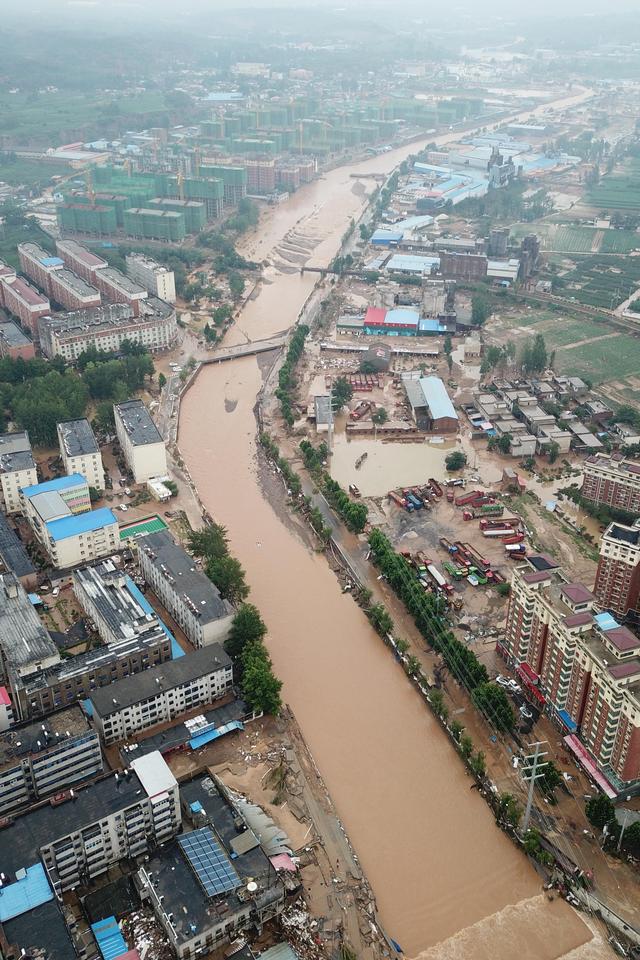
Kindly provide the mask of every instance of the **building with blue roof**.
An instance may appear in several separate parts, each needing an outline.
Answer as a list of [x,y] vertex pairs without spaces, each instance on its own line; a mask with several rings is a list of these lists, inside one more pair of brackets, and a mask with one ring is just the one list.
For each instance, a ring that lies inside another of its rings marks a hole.
[[457,432],[459,424],[459,419],[445,386],[441,378],[430,376],[416,380],[408,379],[404,381],[405,390],[418,427],[428,432],[438,432],[442,433]]
[[403,238],[403,232],[399,230],[380,228],[373,233],[370,240],[371,245],[388,247],[397,246]]

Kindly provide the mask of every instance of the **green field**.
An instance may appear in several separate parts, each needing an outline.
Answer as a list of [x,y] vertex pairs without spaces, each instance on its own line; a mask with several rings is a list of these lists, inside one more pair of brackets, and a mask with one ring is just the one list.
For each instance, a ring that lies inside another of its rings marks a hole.
[[640,285],[640,259],[606,256],[591,256],[576,262],[575,268],[562,276],[563,285],[562,296],[569,298],[573,298],[579,302],[601,308],[613,309],[630,296]]
[[640,210],[640,162],[636,160],[629,160],[620,171],[606,175],[585,194],[585,202],[592,206],[608,210]]
[[604,234],[600,247],[600,253],[615,253],[624,254],[640,248],[640,233],[630,230],[607,229]]
[[594,384],[599,384],[623,379],[629,376],[637,375],[640,370],[640,340],[621,332],[618,336],[571,348],[560,350],[556,355],[556,367],[562,374],[585,377]]
[[13,186],[25,185],[29,187],[37,186],[42,187],[48,185],[54,176],[64,176],[70,173],[72,169],[69,164],[58,161],[45,161],[31,160],[17,157],[13,154],[0,154],[0,182],[5,182]]
[[582,227],[578,227],[567,225],[559,225],[556,233],[551,242],[551,248],[556,251],[563,253],[582,253],[587,254],[591,252],[594,239],[597,232],[594,228]]
[[560,254],[588,255],[592,253],[594,239],[597,243],[597,249],[593,253],[626,254],[640,247],[640,233],[632,230],[613,229],[599,230],[593,227],[559,223],[540,222],[532,224],[515,224],[510,228],[512,240],[519,240],[529,233],[534,232],[538,235],[542,250]]
[[568,346],[578,341],[602,337],[615,331],[604,319],[602,323],[586,318],[569,318],[559,316],[552,321],[547,321],[536,324],[535,333],[541,332],[549,349]]

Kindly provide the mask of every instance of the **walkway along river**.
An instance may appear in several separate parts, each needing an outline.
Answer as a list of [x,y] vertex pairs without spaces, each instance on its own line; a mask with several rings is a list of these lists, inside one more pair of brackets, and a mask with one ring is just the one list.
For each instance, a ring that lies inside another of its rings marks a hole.
[[[205,508],[229,530],[232,549],[247,570],[252,599],[260,609],[269,628],[268,644],[277,674],[284,680],[283,697],[292,707],[374,891],[383,925],[409,956],[450,957],[543,960],[565,956],[588,958],[608,956],[592,943],[573,953],[591,938],[591,931],[563,901],[547,902],[534,870],[495,826],[489,810],[474,791],[444,734],[403,676],[353,600],[342,592],[322,556],[313,554],[278,517],[262,493],[257,471],[254,405],[263,381],[257,358],[249,357],[203,368],[182,400],[178,443]],[[249,303],[224,345],[268,338],[293,325],[317,278],[287,272],[278,265],[278,245],[293,235],[313,248],[313,262],[326,263],[335,252],[351,217],[358,217],[375,182],[351,178],[351,172],[390,170],[417,145],[356,166],[336,169],[274,209],[259,235],[246,241],[244,254],[269,262],[259,295]]]

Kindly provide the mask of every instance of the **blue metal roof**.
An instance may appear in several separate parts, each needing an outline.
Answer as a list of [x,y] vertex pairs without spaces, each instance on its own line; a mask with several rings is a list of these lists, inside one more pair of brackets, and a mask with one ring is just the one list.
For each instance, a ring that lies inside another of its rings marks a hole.
[[72,475],[55,478],[38,484],[22,488],[22,491],[25,496],[30,498],[36,495],[43,493],[63,490],[72,487],[87,483],[86,479],[80,474],[72,474]]
[[233,720],[215,729],[210,729],[203,733],[192,738],[189,742],[189,746],[191,750],[196,750],[205,745],[235,730],[243,730],[244,726],[241,721]]
[[417,327],[420,319],[418,312],[407,308],[395,308],[387,312],[384,322],[386,325],[395,324],[402,324]]
[[380,228],[378,229],[372,234],[370,242],[373,244],[399,243],[403,237],[403,232],[400,230],[396,230]]
[[419,323],[419,330],[424,331],[437,333],[440,332],[444,332],[444,328],[437,318],[421,317]]
[[33,909],[38,906],[53,899],[54,895],[48,882],[43,864],[37,863],[23,871],[18,871],[19,877],[14,883],[2,887],[0,891],[0,923],[4,923]]
[[112,960],[128,952],[128,947],[122,935],[119,925],[114,915],[90,925],[101,954],[104,960]]
[[40,262],[43,266],[64,266],[64,262],[61,258],[54,256],[42,258],[41,257]]
[[440,378],[433,376],[420,378],[419,383],[428,406],[432,419],[448,418],[459,419],[443,382]]
[[613,616],[607,612],[596,614],[594,618],[601,630],[606,631],[617,628],[620,626]]
[[572,733],[577,730],[577,726],[570,716],[566,710],[558,710],[557,713],[559,718],[567,729]]
[[49,521],[46,525],[47,532],[54,541],[59,541],[85,533],[113,524],[117,524],[118,520],[111,510],[107,508],[102,508],[97,510],[69,516]]
[[172,655],[172,659],[176,659],[185,655],[184,650],[180,647],[175,638],[146,598],[131,578],[127,575],[125,579],[126,584],[129,591],[145,612],[154,616],[158,619],[160,625],[171,643]]

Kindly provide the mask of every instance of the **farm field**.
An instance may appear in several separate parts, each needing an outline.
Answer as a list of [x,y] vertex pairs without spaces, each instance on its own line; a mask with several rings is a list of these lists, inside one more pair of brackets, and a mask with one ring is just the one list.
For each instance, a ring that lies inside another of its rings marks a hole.
[[538,235],[542,250],[551,253],[584,255],[595,254],[625,254],[640,248],[640,233],[632,230],[612,229],[599,230],[593,227],[559,223],[540,222],[532,224],[516,224],[511,227],[511,235],[513,239],[520,240],[528,233],[534,232]]
[[600,253],[615,253],[624,254],[640,248],[640,233],[630,230],[605,230],[600,247]]
[[582,377],[597,385],[613,381],[621,381],[628,377],[635,377],[640,370],[640,339],[621,333],[617,336],[558,351],[556,355],[556,367],[563,374]]
[[630,296],[640,285],[640,258],[591,256],[576,262],[574,269],[562,275],[563,284],[562,295],[588,305],[612,310]]
[[53,176],[65,176],[73,171],[69,164],[58,161],[43,161],[33,160],[17,157],[13,161],[11,153],[6,155],[0,155],[0,180],[14,186],[26,185],[28,187],[40,186],[40,188],[49,184]]
[[588,205],[608,210],[640,210],[640,160],[630,160],[619,171],[606,175],[586,193],[584,199]]

